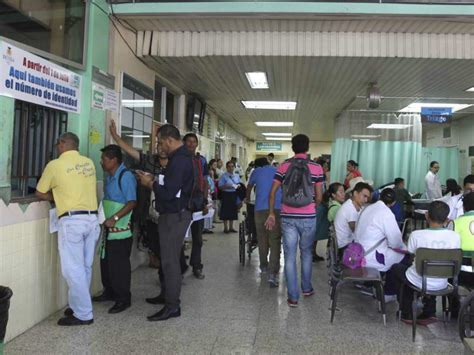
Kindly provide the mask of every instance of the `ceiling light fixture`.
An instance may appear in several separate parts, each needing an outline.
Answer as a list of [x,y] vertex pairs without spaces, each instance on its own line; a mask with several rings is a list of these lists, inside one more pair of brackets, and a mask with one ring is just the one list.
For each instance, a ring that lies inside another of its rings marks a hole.
[[262,127],[293,127],[293,122],[277,121],[258,121],[254,123],[257,124],[255,125]]
[[469,104],[463,104],[441,103],[427,103],[417,102],[409,105],[399,111],[400,112],[417,112],[421,113],[421,108],[451,108],[453,113],[454,112],[455,112],[466,108],[473,105]]
[[127,107],[153,107],[153,101],[151,100],[131,100],[126,99],[122,100],[122,106]]
[[247,72],[245,74],[249,83],[250,87],[253,89],[268,89],[269,87],[267,77],[265,72]]
[[377,138],[381,137],[381,135],[351,135],[352,138],[364,139]]
[[245,108],[250,109],[258,109],[279,110],[295,110],[297,102],[293,101],[241,101]]
[[413,126],[409,124],[389,124],[377,123],[373,123],[366,128],[371,129],[403,129],[408,128]]
[[465,90],[467,92],[474,92],[474,86],[472,87],[471,87]]
[[289,137],[265,137],[266,140],[275,141],[291,141],[291,138]]
[[290,133],[279,133],[275,132],[273,133],[262,133],[263,136],[274,136],[279,137],[277,136],[284,137],[290,137],[293,135]]

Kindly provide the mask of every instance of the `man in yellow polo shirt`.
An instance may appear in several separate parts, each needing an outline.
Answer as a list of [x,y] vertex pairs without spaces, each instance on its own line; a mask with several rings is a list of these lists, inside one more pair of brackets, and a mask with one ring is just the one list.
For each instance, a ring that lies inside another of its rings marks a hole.
[[62,273],[69,287],[68,300],[70,308],[66,309],[65,316],[58,321],[58,325],[67,326],[93,324],[93,316],[90,289],[93,262],[95,249],[100,233],[100,228],[97,213],[96,175],[94,163],[88,158],[80,155],[78,151],[79,139],[75,134],[67,132],[60,136],[56,145],[60,158],[50,161],[46,166],[37,187],[36,196],[44,200],[55,202],[59,220],[58,225],[58,246],[61,263]]

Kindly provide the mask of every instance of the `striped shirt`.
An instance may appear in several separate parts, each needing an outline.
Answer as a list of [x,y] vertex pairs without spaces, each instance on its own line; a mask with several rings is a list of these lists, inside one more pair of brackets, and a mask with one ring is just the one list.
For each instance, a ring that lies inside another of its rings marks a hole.
[[[316,207],[314,202],[304,207],[294,207],[288,206],[283,203],[281,205],[281,217],[294,218],[316,218]],[[323,185],[324,180],[324,173],[322,167],[318,164],[310,160],[309,159],[308,164],[311,175],[311,179],[315,186]],[[274,177],[274,181],[278,183],[278,184],[282,184],[285,178],[286,173],[288,169],[291,164],[291,159],[288,159],[280,165]],[[294,158],[307,158],[307,154],[303,153],[295,154]]]

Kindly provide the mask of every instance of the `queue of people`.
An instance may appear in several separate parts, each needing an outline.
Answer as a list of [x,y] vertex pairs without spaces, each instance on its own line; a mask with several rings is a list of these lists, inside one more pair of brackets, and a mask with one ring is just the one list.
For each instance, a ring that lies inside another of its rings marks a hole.
[[[240,182],[244,174],[235,157],[225,164],[219,159],[208,162],[197,152],[198,138],[194,133],[186,134],[183,139],[175,126],[168,124],[161,126],[157,132],[158,154],[143,154],[129,145],[119,136],[113,121],[109,130],[115,143],[102,148],[101,166],[106,173],[104,197],[99,207],[97,203],[95,166],[90,159],[78,154],[79,140],[73,133],[64,133],[57,141],[59,158],[48,163],[38,184],[36,196],[55,203],[59,220],[59,249],[62,271],[69,288],[68,296],[69,306],[57,324],[65,326],[84,325],[93,323],[92,302],[114,302],[108,313],[120,313],[131,306],[131,277],[130,256],[132,245],[132,213],[142,198],[149,211],[143,212],[150,249],[159,261],[160,294],[145,301],[164,307],[147,318],[151,321],[161,321],[181,315],[180,298],[182,275],[188,268],[183,247],[186,230],[191,229],[192,246],[190,264],[197,279],[204,280],[202,254],[204,225],[211,229],[213,221],[193,220],[193,212],[201,211],[204,216],[212,206],[224,223],[224,233],[235,233],[233,222],[238,220],[238,213],[244,203],[253,207],[247,210],[253,217],[259,253],[260,272],[266,275],[270,288],[279,287],[280,255],[283,247],[288,306],[297,308],[301,293],[305,298],[313,295],[312,263],[321,259],[315,258],[317,241],[328,239],[329,225],[333,223],[341,258],[355,241],[365,249],[365,264],[386,274],[386,300],[395,300],[399,289],[409,282],[416,286],[420,280],[408,256],[421,247],[474,249],[471,226],[474,216],[474,175],[466,176],[462,190],[453,179],[448,180],[446,196],[432,202],[426,215],[430,230],[413,232],[407,246],[404,242],[393,208],[397,203],[403,205],[413,203],[402,178],[395,179],[393,189],[389,187],[381,191],[378,201],[373,201],[373,183],[363,178],[356,161],[347,161],[347,175],[344,183],[328,181],[330,169],[329,161],[319,159],[315,162],[308,157],[309,138],[302,134],[295,135],[291,140],[294,156],[275,167],[274,154],[256,160],[245,173],[248,183],[246,187]],[[92,298],[89,292],[94,255],[101,233],[100,222],[104,226],[100,244],[101,274],[104,289],[100,295]],[[426,180],[430,193],[438,189],[437,174],[440,164],[432,162]],[[122,149],[137,163],[138,168],[130,170],[125,167]],[[298,284],[296,258],[299,247],[301,260],[301,290]],[[433,318],[433,303],[426,305],[424,320]],[[408,304],[404,301],[401,316],[409,323]],[[450,219],[454,221],[454,231],[447,231],[444,227]],[[431,288],[443,287],[445,281],[430,282]],[[103,210],[104,220],[99,222],[99,210]],[[140,198],[140,187],[149,193]]]

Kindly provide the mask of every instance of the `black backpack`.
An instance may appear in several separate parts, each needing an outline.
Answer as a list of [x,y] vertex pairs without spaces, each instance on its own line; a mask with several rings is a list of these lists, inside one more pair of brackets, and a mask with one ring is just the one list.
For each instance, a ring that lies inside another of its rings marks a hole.
[[284,180],[282,184],[282,201],[285,205],[293,207],[303,207],[311,204],[314,200],[314,187],[312,182],[310,169],[308,164],[309,160],[306,158],[293,158],[289,160],[290,165],[286,171]]

